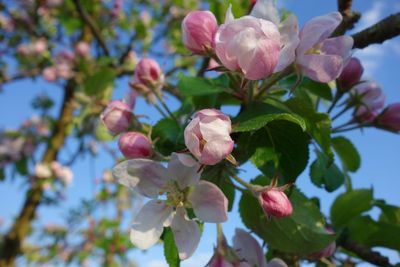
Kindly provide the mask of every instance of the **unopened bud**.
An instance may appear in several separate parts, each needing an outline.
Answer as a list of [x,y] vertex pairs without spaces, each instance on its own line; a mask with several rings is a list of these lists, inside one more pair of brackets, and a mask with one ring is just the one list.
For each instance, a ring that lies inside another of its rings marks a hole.
[[137,158],[142,158],[149,157],[152,153],[152,147],[151,143],[148,138],[144,135],[140,133],[136,132],[127,132],[129,133],[124,133],[120,138],[118,144],[120,150],[125,157],[128,158],[132,159]]
[[290,216],[293,210],[291,202],[283,191],[277,188],[269,188],[262,192],[261,191],[259,198],[260,204],[264,211],[267,215],[280,218],[283,217]]
[[101,114],[100,117],[104,124],[110,132],[114,134],[118,134],[127,131],[131,123],[133,116],[131,112],[130,107],[126,104],[121,101],[117,100],[111,102],[107,107]]
[[348,90],[360,81],[362,75],[364,70],[359,60],[358,59],[353,57],[349,60],[347,64],[343,69],[342,73],[340,75],[337,80],[339,85],[338,89],[342,92],[344,92]]

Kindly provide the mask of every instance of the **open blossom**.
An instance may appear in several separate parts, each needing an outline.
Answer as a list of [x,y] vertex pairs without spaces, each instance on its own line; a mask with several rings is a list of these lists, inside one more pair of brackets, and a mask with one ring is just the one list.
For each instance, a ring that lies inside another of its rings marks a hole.
[[353,86],[358,83],[359,83],[364,70],[358,58],[352,57],[348,62],[346,66],[343,69],[341,74],[340,75],[337,80],[339,87],[338,89],[344,92],[345,91],[349,90]]
[[225,23],[220,26],[215,37],[215,50],[218,57],[224,66],[230,70],[235,71],[239,71],[243,73],[245,78],[252,80],[256,80],[265,78],[272,74],[275,68],[278,63],[281,46],[279,31],[275,24],[269,21],[251,16],[245,16],[238,19],[234,19],[230,6],[227,11]]
[[385,97],[379,85],[374,82],[365,82],[354,87],[353,89],[356,107],[353,116],[355,119],[364,122],[370,122],[374,120],[378,113],[384,106],[385,101]]
[[396,103],[390,105],[385,108],[379,116],[377,120],[377,125],[382,128],[397,132],[400,132],[400,103]]
[[[195,221],[188,218],[186,208],[192,208],[197,218],[205,222],[220,223],[227,220],[227,209],[228,201],[220,189],[215,184],[200,179],[199,165],[190,155],[173,153],[167,168],[158,162],[147,159],[135,159],[122,162],[113,168],[113,175],[121,184],[134,189],[140,194],[153,199],[146,203],[133,220],[130,236],[132,243],[142,249],[146,249],[157,243],[163,231],[163,227],[171,227],[178,250],[180,259],[186,259],[191,256],[196,249],[200,239],[200,230],[198,225]],[[158,195],[166,194],[166,200],[157,200]]]
[[214,165],[227,157],[233,150],[234,143],[230,136],[231,128],[231,122],[230,118],[218,110],[212,109],[204,109],[197,112],[192,120],[185,129],[184,133],[185,143],[190,152],[198,159],[201,164],[208,165]]
[[52,176],[52,172],[48,165],[41,163],[39,163],[35,165],[35,175],[39,178],[50,178]]
[[141,133],[135,132],[128,132],[123,134],[122,134],[119,139],[118,144],[119,148],[123,155],[127,158],[133,159],[134,158],[142,158],[149,157],[152,153],[152,146],[150,141],[146,136]]
[[279,218],[289,216],[291,215],[293,210],[292,205],[290,201],[286,195],[281,189],[272,187],[274,188],[269,188],[259,194],[259,201],[262,208],[267,215]]
[[203,54],[214,49],[214,40],[215,34],[218,28],[217,20],[212,12],[208,11],[193,11],[187,14],[182,23],[182,34],[183,42],[186,48],[190,50],[196,54]]
[[100,117],[104,124],[111,133],[115,134],[119,134],[123,132],[127,131],[133,118],[130,107],[125,103],[119,100],[115,100],[110,103],[105,110],[101,113]]
[[325,15],[316,17],[306,23],[299,34],[300,42],[296,50],[296,62],[306,76],[318,82],[328,82],[338,78],[350,55],[350,51],[353,45],[353,39],[348,36],[342,36],[329,38],[334,31],[342,21],[342,15],[338,12],[333,12]]

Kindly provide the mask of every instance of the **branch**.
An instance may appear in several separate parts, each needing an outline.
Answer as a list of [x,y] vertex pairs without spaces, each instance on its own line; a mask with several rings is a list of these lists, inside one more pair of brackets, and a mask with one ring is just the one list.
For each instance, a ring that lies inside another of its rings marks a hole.
[[[35,217],[37,209],[41,202],[44,192],[40,183],[33,182],[31,187],[26,194],[26,198],[22,209],[8,233],[5,233],[0,253],[0,267],[4,267],[15,266],[16,258],[21,251],[22,242],[28,234],[31,228],[32,221]],[[59,116],[42,159],[42,162],[48,164],[57,159],[57,155],[64,143],[68,126],[73,118],[73,101],[75,86],[76,85],[74,80],[69,80],[66,85],[63,102]]]
[[122,54],[120,58],[119,59],[119,64],[122,65],[128,56],[130,51],[132,50],[134,43],[135,38],[136,40],[136,34],[133,34],[130,39],[128,44],[125,50]]
[[364,48],[372,44],[379,43],[383,43],[384,41],[400,35],[400,13],[397,13],[390,16],[375,24],[370,27],[352,35],[354,42],[353,48]]
[[352,0],[338,0],[338,9],[341,14],[343,17],[343,19],[341,23],[335,31],[333,35],[336,36],[343,35],[346,31],[351,29],[354,28],[355,23],[357,23],[362,15],[358,12],[354,12],[351,10],[352,6]]
[[339,244],[341,246],[347,250],[352,252],[356,254],[357,256],[366,261],[375,265],[385,267],[394,267],[394,265],[390,264],[389,259],[378,252],[373,251],[369,248],[356,243],[356,242],[350,240],[346,240]]
[[95,38],[96,39],[103,50],[106,56],[109,56],[110,54],[105,42],[103,39],[99,30],[92,19],[89,15],[83,8],[80,2],[80,0],[73,0],[75,6],[84,24],[87,24]]

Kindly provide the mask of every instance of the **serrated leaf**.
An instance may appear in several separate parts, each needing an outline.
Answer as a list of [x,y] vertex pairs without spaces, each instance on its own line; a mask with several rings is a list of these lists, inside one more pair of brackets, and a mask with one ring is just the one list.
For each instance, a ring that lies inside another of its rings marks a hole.
[[180,261],[178,251],[175,243],[173,234],[170,228],[164,228],[163,238],[164,240],[164,255],[166,259],[166,260],[170,267],[179,267],[180,265]]
[[85,93],[91,96],[101,94],[108,88],[113,87],[115,77],[115,73],[112,69],[108,68],[103,68],[89,76],[85,79],[83,84]]
[[316,186],[320,187],[324,187],[327,192],[332,192],[339,188],[343,184],[345,180],[345,176],[338,167],[334,163],[330,163],[329,158],[324,154],[318,151],[317,152],[317,158],[311,165],[310,170],[310,174],[311,180]]
[[222,80],[222,78],[218,79],[214,79],[195,77],[188,77],[183,75],[179,77],[178,85],[177,86],[184,96],[188,97],[195,96],[201,96],[213,94],[217,94],[225,91],[224,85],[225,81]]
[[330,213],[330,217],[333,225],[337,227],[346,225],[349,221],[358,216],[364,212],[372,209],[373,205],[373,193],[372,189],[359,189],[348,192],[342,194],[338,196],[334,202],[331,207]]
[[[309,254],[325,247],[333,241],[337,236],[329,234],[324,230],[324,220],[322,215],[313,202],[309,200],[298,190],[294,188],[289,197],[293,206],[293,213],[291,216],[279,219],[274,218],[268,219],[262,210],[257,200],[252,196],[248,194],[243,194],[239,204],[239,210],[244,224],[253,231],[271,247],[279,250],[283,252],[305,254]],[[251,183],[264,184],[268,180],[263,177],[259,177]]]
[[349,171],[354,172],[358,170],[360,166],[361,160],[360,156],[354,145],[353,145],[351,141],[346,138],[342,136],[337,136],[339,137],[332,138],[332,144],[337,154],[342,161],[344,168]]
[[156,123],[157,124],[153,127],[152,134],[152,139],[154,140],[159,139],[156,143],[156,147],[159,151],[165,155],[170,155],[172,152],[177,151],[184,149],[183,132],[181,128],[176,122],[176,121],[170,118],[165,118]]

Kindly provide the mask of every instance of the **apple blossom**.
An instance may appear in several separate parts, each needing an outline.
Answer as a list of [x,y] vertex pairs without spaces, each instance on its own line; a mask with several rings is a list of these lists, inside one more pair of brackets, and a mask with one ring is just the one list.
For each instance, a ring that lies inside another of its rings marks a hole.
[[152,153],[152,147],[151,143],[147,137],[141,133],[135,132],[128,132],[121,135],[118,142],[118,146],[123,155],[127,158],[133,159],[136,158],[142,158],[149,157]]
[[123,102],[127,104],[130,108],[131,110],[134,109],[136,103],[136,99],[138,95],[138,93],[137,92],[133,90],[129,90],[126,94],[123,100]]
[[51,82],[53,82],[57,80],[57,68],[55,66],[51,66],[43,69],[43,77],[46,81]]
[[350,55],[350,51],[353,45],[353,41],[352,37],[346,36],[341,36],[329,38],[333,32],[342,21],[342,15],[338,12],[334,12],[314,18],[305,24],[299,34],[300,42],[296,50],[296,63],[303,73],[304,74],[313,80],[320,82],[328,82],[338,78]]
[[379,85],[374,82],[367,82],[360,84],[356,85],[353,89],[353,96],[356,106],[353,116],[356,120],[364,122],[370,122],[374,120],[378,113],[378,111],[384,107],[385,97]]
[[377,125],[382,128],[397,132],[400,132],[400,103],[396,103],[388,106],[384,109],[377,119]]
[[80,41],[75,46],[75,51],[78,56],[83,57],[88,57],[90,55],[91,51],[90,44],[86,43],[88,42]]
[[272,187],[267,189],[260,193],[259,197],[259,201],[261,206],[263,210],[267,215],[279,218],[289,216],[291,215],[293,210],[292,205],[290,201],[286,195],[282,190],[278,188]]
[[208,52],[213,50],[214,46],[214,40],[215,34],[218,28],[217,20],[212,12],[208,11],[193,11],[187,14],[182,23],[182,34],[183,42],[186,48],[190,50],[196,54],[205,54]]
[[[180,259],[186,259],[191,256],[196,249],[200,239],[200,230],[198,225],[195,221],[188,218],[186,208],[192,208],[197,218],[205,222],[220,223],[227,220],[227,210],[228,200],[217,186],[207,181],[200,180],[199,164],[190,155],[173,153],[166,169],[160,162],[145,159],[135,159],[124,161],[113,168],[113,175],[120,184],[136,190],[139,194],[153,199],[146,203],[133,220],[130,237],[133,244],[142,249],[146,249],[157,243],[163,231],[163,227],[171,227],[178,250]],[[167,195],[165,200],[157,200],[158,195]]]
[[275,24],[269,21],[251,16],[245,16],[235,20],[231,11],[231,6],[229,6],[225,19],[225,23],[220,26],[215,37],[215,50],[218,57],[224,66],[230,70],[235,71],[239,71],[243,73],[245,78],[251,80],[263,79],[271,75],[278,63],[281,44],[279,31]]
[[39,163],[35,165],[35,173],[36,177],[41,178],[50,178],[52,176],[52,172],[48,165],[47,165],[43,163]]
[[214,165],[227,157],[233,151],[234,141],[230,138],[231,126],[231,122],[230,118],[218,110],[214,109],[204,109],[197,112],[191,122],[187,126],[184,131],[184,137],[186,146],[193,155],[198,159],[201,164],[208,165]]
[[338,84],[338,90],[340,90],[344,92],[350,89],[355,85],[360,82],[360,80],[364,70],[358,58],[352,57],[348,62],[346,66],[343,68],[342,72],[338,78],[337,80]]
[[123,132],[127,131],[133,118],[130,107],[125,103],[119,100],[115,100],[110,103],[105,110],[101,113],[100,117],[104,124],[111,133],[115,134],[119,134]]

